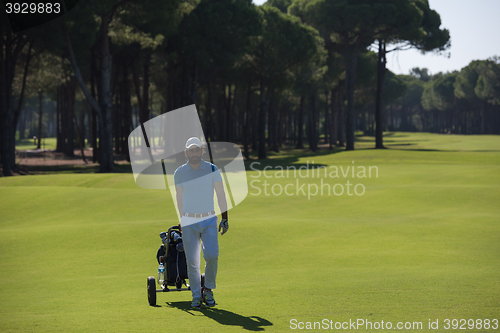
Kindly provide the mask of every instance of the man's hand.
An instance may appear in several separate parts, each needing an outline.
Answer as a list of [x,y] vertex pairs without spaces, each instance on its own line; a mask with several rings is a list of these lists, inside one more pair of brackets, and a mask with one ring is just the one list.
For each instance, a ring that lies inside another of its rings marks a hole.
[[228,224],[228,220],[223,218],[222,220],[221,218],[221,222],[220,222],[218,231],[220,232],[222,228],[222,230],[221,235],[225,234],[227,231],[229,227]]

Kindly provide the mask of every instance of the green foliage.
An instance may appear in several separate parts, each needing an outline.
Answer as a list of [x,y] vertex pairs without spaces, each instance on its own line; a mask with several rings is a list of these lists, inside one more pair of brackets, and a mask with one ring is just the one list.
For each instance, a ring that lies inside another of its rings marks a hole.
[[444,111],[451,108],[455,102],[454,86],[457,75],[458,77],[458,72],[454,72],[445,74],[445,75],[437,77],[437,78],[426,83],[422,97],[422,106],[427,110],[437,110]]
[[139,44],[141,49],[149,49],[154,50],[164,42],[164,36],[158,33],[154,38],[150,33],[146,33],[138,30],[131,26],[124,24],[120,18],[115,18],[111,23],[109,29],[109,36],[115,46],[125,46],[130,45],[135,43]]
[[382,100],[384,105],[389,104],[406,95],[408,86],[406,82],[399,76],[388,70],[387,70],[385,79],[384,81],[383,96]]
[[[291,15],[301,18],[302,22],[306,23],[312,26],[314,26],[313,22],[312,21],[308,16],[306,10],[306,6],[313,0],[293,0],[292,4],[288,7],[288,13]],[[317,23],[316,26],[315,24],[317,30],[319,27]]]
[[[64,71],[65,69],[68,73],[68,77],[72,72],[70,70],[69,61],[53,53],[43,52],[34,56],[30,63],[28,74],[26,81],[25,94],[25,98],[28,98],[38,96],[38,92],[41,88],[44,94],[49,94],[55,99],[56,88],[65,82]],[[19,75],[14,78],[15,95],[20,94],[23,76]]]
[[446,29],[440,29],[441,22],[439,14],[435,10],[430,9],[428,0],[412,0],[415,4],[423,13],[423,19],[418,38],[411,39],[411,44],[423,52],[435,50],[437,53],[445,50],[451,46],[450,35],[449,31]]
[[180,24],[180,32],[175,41],[179,51],[182,53],[182,57],[196,62],[203,67],[211,66],[231,68],[247,49],[249,45],[249,38],[260,34],[261,22],[257,10],[250,0],[242,0],[238,1],[226,0],[216,1],[202,0],[194,10],[190,12]]
[[[341,0],[333,1],[321,0],[307,1],[303,1],[297,2],[296,6],[305,12],[303,15],[307,22],[313,23],[316,28],[328,39],[327,44],[330,42],[343,45],[350,45],[357,44],[361,50],[373,43],[375,30],[378,22],[376,18],[380,16],[381,7],[368,0]],[[290,8],[291,12],[295,12],[296,9]]]
[[113,43],[120,45],[129,45],[134,43],[138,43],[142,49],[148,49],[152,51],[161,46],[165,46],[165,42],[175,34],[182,19],[193,9],[196,4],[191,1],[174,0],[164,1],[155,0],[147,1],[141,1],[136,0],[125,2],[118,11],[116,19],[110,24],[110,37],[114,37]]
[[[331,88],[338,85],[339,80],[343,80],[345,77],[344,61],[330,39],[327,31],[317,22],[313,21],[310,14],[306,9],[306,6],[311,3],[311,0],[295,0],[288,8],[288,13],[299,18],[302,22],[314,27],[318,32],[322,39],[321,50],[326,49],[320,53],[326,52],[326,57],[324,61],[326,62],[327,69],[323,78],[323,83],[326,87]],[[301,82],[304,79],[300,79]]]
[[356,75],[356,81],[358,87],[370,87],[374,89],[376,88],[377,74],[377,54],[371,50],[366,52],[360,53],[358,60]]
[[402,104],[404,108],[421,108],[422,93],[423,94],[425,82],[419,79],[412,75],[399,75],[398,77],[405,83],[406,87],[406,91],[401,100]]
[[275,7],[279,9],[282,13],[287,14],[288,12],[288,7],[292,4],[293,0],[269,0],[263,5]]
[[497,56],[493,58],[482,62],[481,63],[478,69],[479,75],[478,79],[477,84],[474,90],[477,96],[482,100],[494,105],[500,105],[500,60]]
[[374,2],[378,8],[379,15],[376,19],[377,21],[375,33],[377,34],[377,39],[382,39],[390,43],[395,43],[408,41],[413,42],[420,40],[425,36],[425,32],[422,27],[422,23],[424,19],[422,10],[416,6],[414,2],[410,0],[385,0],[383,1],[376,1]]
[[[358,107],[367,103],[375,101],[375,97],[377,81],[377,54],[371,50],[367,52],[361,53],[359,56],[356,77],[357,75],[357,88],[359,91],[356,95],[357,103]],[[387,70],[384,85],[382,100],[384,105],[389,104],[406,94],[407,83],[399,76]]]
[[411,75],[424,82],[426,82],[430,80],[431,78],[430,73],[429,75],[428,70],[429,69],[425,68],[420,69],[419,67],[415,67],[410,71],[410,75]]
[[254,47],[254,55],[249,55],[249,60],[255,70],[266,77],[268,81],[272,81],[277,84],[289,75],[291,71],[297,70],[298,76],[302,78],[302,81],[313,80],[317,80],[327,69],[322,67],[324,58],[326,54],[324,50],[322,40],[317,31],[312,27],[302,24],[299,18],[290,15],[284,14],[276,8],[267,6],[259,7],[263,22],[263,28],[261,37],[259,37]]
[[481,64],[481,61],[472,61],[469,65],[461,69],[460,73],[457,75],[456,80],[454,86],[455,90],[454,91],[456,97],[460,99],[467,100],[469,103],[476,104],[480,101],[476,94],[475,89],[477,85],[480,74],[478,70]]

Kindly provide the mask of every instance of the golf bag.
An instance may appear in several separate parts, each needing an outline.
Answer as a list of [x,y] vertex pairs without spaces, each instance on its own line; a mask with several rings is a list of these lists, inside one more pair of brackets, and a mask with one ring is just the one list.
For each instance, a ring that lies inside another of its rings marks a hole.
[[183,247],[182,234],[178,227],[175,226],[168,229],[167,242],[166,244],[162,244],[157,253],[157,260],[160,264],[162,257],[166,272],[166,277],[165,285],[174,285],[181,286],[185,279],[188,279],[186,256]]

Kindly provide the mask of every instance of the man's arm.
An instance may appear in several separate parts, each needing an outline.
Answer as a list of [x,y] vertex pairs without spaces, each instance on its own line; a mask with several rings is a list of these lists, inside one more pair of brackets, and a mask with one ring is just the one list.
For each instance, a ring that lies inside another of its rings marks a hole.
[[224,190],[223,183],[224,182],[220,181],[213,184],[216,192],[217,198],[221,212],[221,215],[223,219],[228,219],[227,214],[227,204]]
[[176,185],[175,186],[176,192],[176,196],[177,204],[179,212],[179,216],[182,217],[183,213],[183,188]]

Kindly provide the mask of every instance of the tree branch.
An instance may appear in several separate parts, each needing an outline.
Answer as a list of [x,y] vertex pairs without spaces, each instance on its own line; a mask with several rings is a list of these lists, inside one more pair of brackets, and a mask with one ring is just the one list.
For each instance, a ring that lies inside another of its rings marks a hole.
[[113,6],[111,10],[108,14],[108,24],[110,24],[113,19],[114,14],[119,7],[130,0],[121,0],[121,1],[117,3]]
[[75,76],[80,87],[90,105],[99,116],[101,115],[101,109],[97,101],[93,98],[88,89],[84,81],[75,58],[70,38],[67,29],[64,18],[61,18],[61,26],[65,41],[67,46],[68,56],[73,68]]
[[140,92],[138,77],[136,73],[135,65],[132,65],[132,70],[133,80],[135,91],[138,101],[138,103],[140,111],[141,114],[145,114],[145,108],[143,104],[142,99]]
[[14,117],[14,125],[17,126],[18,121],[20,114],[21,109],[25,91],[27,74],[29,66],[30,61],[33,55],[31,54],[33,43],[32,41],[29,41],[29,46],[27,58],[25,65],[23,78],[21,91],[18,103],[17,109],[15,110]]
[[403,51],[411,49],[414,47],[409,41],[408,43],[406,43],[401,46],[396,47],[393,49],[386,51],[386,53],[389,53],[395,51]]

